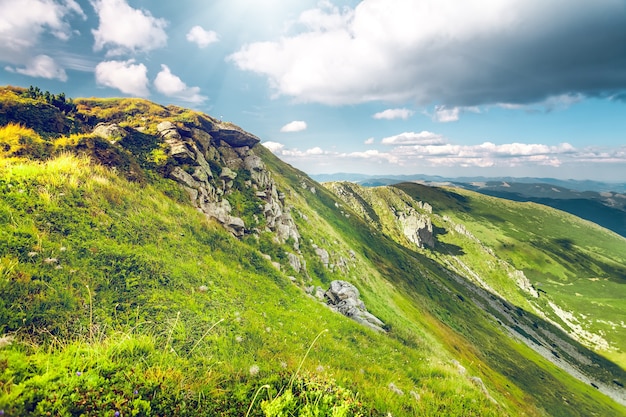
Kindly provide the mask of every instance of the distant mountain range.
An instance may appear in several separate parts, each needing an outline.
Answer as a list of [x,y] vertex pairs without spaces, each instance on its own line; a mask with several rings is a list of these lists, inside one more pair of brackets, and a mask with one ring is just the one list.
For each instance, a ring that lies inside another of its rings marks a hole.
[[518,177],[484,177],[480,176],[474,177],[446,177],[421,174],[409,175],[371,175],[352,173],[335,173],[333,174],[323,174],[311,175],[312,178],[319,182],[344,181],[356,182],[364,186],[371,186],[390,185],[405,182],[418,182],[430,185],[462,184],[483,183],[494,183],[498,182],[532,184],[548,184],[553,185],[571,190],[584,191],[626,193],[626,182],[607,182],[588,180],[577,180],[569,179],[565,180],[552,178]]

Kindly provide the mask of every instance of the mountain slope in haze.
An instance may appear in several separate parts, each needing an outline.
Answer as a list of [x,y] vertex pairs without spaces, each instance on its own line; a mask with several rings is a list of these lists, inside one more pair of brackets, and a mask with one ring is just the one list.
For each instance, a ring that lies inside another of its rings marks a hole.
[[550,178],[490,178],[478,177],[446,178],[438,176],[420,175],[412,175],[379,177],[357,174],[339,174],[323,174],[312,176],[317,180],[322,182],[343,181],[355,182],[363,186],[370,187],[392,185],[404,182],[414,182],[434,186],[454,186],[479,192],[483,194],[504,198],[515,201],[531,201],[562,210],[598,224],[626,237],[626,184],[620,183],[609,183],[594,181],[561,180]]
[[543,183],[528,183],[490,181],[486,182],[458,184],[459,186],[479,192],[483,194],[504,198],[515,201],[530,201],[559,209],[596,223],[621,235],[626,237],[626,194],[615,192],[576,191],[559,186]]
[[[535,315],[524,294],[489,293],[457,264],[393,239],[392,226],[368,222],[340,198],[258,145],[258,138],[232,125],[189,110],[132,99],[48,100],[32,90],[6,88],[1,90],[0,203],[0,408],[5,415],[275,415],[465,415],[469,416],[624,415],[619,386],[626,381],[623,370],[578,342],[559,336],[555,352],[574,365],[573,356],[586,357],[585,379],[572,377],[510,334],[512,315],[498,312],[507,307],[547,333],[563,333],[552,321]],[[377,332],[329,309],[319,295],[336,279],[355,284],[368,310],[384,322],[384,332]],[[474,248],[450,242],[445,250],[457,253]],[[415,203],[415,213],[426,214],[427,206]]]

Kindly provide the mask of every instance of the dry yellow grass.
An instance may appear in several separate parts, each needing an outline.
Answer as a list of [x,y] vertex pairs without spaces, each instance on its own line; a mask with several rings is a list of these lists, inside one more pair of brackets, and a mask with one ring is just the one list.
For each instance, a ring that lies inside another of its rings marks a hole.
[[23,126],[20,124],[10,123],[0,128],[0,155],[5,156],[12,156],[25,145],[42,141],[41,136],[32,129]]

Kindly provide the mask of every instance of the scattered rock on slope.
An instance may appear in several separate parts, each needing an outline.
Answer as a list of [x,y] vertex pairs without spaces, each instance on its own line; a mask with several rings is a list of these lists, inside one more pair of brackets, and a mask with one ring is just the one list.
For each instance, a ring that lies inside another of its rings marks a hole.
[[379,319],[367,311],[366,306],[360,298],[360,294],[357,288],[353,285],[345,281],[336,280],[331,282],[330,287],[324,295],[330,308],[356,321],[377,331],[384,332],[384,323]]
[[108,140],[112,144],[128,136],[128,133],[116,123],[98,123],[93,130],[93,134],[94,134]]

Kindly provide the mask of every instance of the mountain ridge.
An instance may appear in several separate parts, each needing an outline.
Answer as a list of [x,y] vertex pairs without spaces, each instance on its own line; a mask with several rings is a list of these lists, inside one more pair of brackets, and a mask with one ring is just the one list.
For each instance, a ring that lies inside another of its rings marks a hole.
[[576,191],[583,192],[587,191],[604,192],[613,192],[622,193],[626,192],[626,183],[619,181],[612,182],[591,180],[562,179],[546,177],[525,177],[497,176],[493,177],[479,176],[445,177],[447,176],[420,174],[386,175],[375,175],[352,173],[335,173],[333,174],[314,174],[310,176],[317,181],[322,182],[346,181],[357,182],[362,185],[368,186],[383,185],[392,185],[393,183],[422,181],[433,185],[442,184],[464,184],[494,182],[509,182],[527,184],[549,184]]
[[[192,111],[135,99],[83,99],[70,101],[76,109],[59,109],[22,89],[4,89],[2,99],[3,109],[20,107],[20,125],[2,113],[0,185],[3,191],[0,209],[2,300],[0,318],[7,341],[0,350],[1,409],[8,415],[57,413],[65,416],[100,410],[150,415],[244,415],[274,415],[310,411],[313,403],[320,415],[594,415],[621,415],[625,409],[597,391],[608,386],[620,396],[625,371],[586,347],[568,339],[564,332],[530,312],[532,306],[515,289],[503,299],[487,292],[461,265],[472,269],[472,245],[469,231],[446,243],[442,238],[469,224],[441,228],[438,199],[423,198],[434,211],[432,234],[440,239],[430,246],[427,232],[409,234],[403,242],[396,241],[390,228],[373,227],[343,199],[255,143],[233,146],[219,137],[222,129],[249,137],[236,127]],[[541,331],[563,333],[554,352],[570,362],[577,351],[587,360],[584,383],[573,379],[509,336],[493,317],[504,319],[517,337],[537,325]],[[385,323],[385,333],[378,333],[328,309],[322,292],[339,279],[353,283],[368,309]],[[429,230],[428,223],[413,214],[428,214],[427,205],[416,208],[402,217],[408,231]],[[63,119],[58,132],[39,126],[41,107]],[[372,207],[364,210],[373,220],[390,218]],[[449,194],[450,201],[470,210],[464,196]],[[523,314],[526,329],[514,330],[517,313]],[[40,365],[55,362],[55,369]]]

